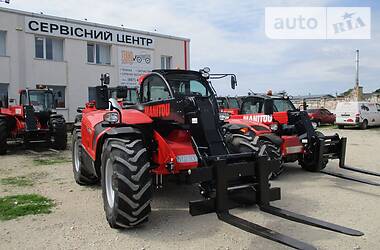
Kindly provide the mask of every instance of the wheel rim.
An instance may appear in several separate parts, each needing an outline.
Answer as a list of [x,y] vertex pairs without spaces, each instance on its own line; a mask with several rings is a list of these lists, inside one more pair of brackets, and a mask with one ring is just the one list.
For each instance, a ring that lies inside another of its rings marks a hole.
[[113,187],[113,181],[112,179],[113,175],[113,171],[112,164],[110,159],[108,159],[106,163],[105,170],[105,184],[107,200],[108,204],[110,208],[113,208],[114,204],[114,197],[115,193]]
[[74,161],[75,169],[78,173],[80,170],[79,148],[79,145],[77,140],[75,140],[74,145]]

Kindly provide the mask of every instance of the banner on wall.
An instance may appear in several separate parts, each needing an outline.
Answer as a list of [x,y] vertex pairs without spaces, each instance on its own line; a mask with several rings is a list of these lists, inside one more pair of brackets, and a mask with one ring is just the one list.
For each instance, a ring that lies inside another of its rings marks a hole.
[[129,31],[106,27],[96,27],[83,24],[79,24],[75,22],[66,22],[54,20],[31,17],[25,16],[25,32],[30,33],[66,38],[77,39],[98,42],[111,44],[126,45],[145,48],[154,48],[154,39],[150,36]]
[[138,84],[138,77],[148,72],[153,70],[153,50],[142,49],[126,47],[119,47],[118,51],[119,65],[119,77],[120,85],[131,87],[136,87]]

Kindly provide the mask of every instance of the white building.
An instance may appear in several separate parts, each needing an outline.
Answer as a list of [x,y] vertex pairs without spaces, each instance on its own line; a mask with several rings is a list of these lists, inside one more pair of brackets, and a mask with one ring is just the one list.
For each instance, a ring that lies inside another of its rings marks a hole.
[[14,10],[4,8],[0,8],[0,99],[7,95],[11,98],[18,100],[18,90],[26,88],[35,88],[36,84],[43,84],[49,86],[55,93],[57,112],[63,114],[68,122],[72,122],[75,118],[77,106],[83,106],[88,99],[88,88],[99,84],[100,73],[110,73],[111,79],[111,86],[124,85],[137,85],[137,77],[147,71],[157,68],[172,68],[189,69],[189,39],[93,23]]

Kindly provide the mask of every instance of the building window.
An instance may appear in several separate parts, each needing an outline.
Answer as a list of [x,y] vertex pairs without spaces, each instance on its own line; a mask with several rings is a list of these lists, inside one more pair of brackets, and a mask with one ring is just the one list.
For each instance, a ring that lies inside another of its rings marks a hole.
[[58,108],[64,108],[66,107],[65,102],[65,93],[66,87],[64,86],[55,86],[49,85],[48,88],[52,90],[54,95],[54,99],[55,107]]
[[58,61],[63,61],[63,39],[57,39],[53,38],[36,36],[35,39],[35,57],[41,59],[51,60]]
[[6,31],[0,31],[0,56],[6,56]]
[[161,68],[164,69],[171,69],[171,67],[172,57],[170,56],[161,56]]
[[93,43],[88,43],[87,46],[87,61],[88,63],[99,64],[107,64],[109,65],[111,61],[110,58],[110,51],[111,47],[110,45]]
[[8,92],[8,88],[9,84],[1,83],[0,84],[0,107],[5,107],[7,106]]

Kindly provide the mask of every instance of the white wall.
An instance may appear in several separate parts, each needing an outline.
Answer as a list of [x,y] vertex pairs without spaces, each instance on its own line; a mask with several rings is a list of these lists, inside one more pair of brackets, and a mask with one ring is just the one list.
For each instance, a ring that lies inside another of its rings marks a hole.
[[[26,13],[10,13],[0,8],[0,30],[7,31],[7,40],[6,45],[7,57],[0,57],[0,83],[9,83],[9,97],[18,99],[18,90],[27,87],[34,88],[36,84],[40,84],[66,86],[66,109],[59,109],[58,112],[63,114],[68,122],[72,122],[76,114],[76,110],[78,106],[83,106],[88,99],[88,86],[96,86],[100,83],[99,79],[101,73],[110,73],[111,79],[111,85],[116,86],[119,81],[118,62],[117,54],[119,45],[111,45],[111,65],[95,65],[87,63],[87,41],[74,39],[64,39],[64,60],[61,62],[37,59],[35,57],[35,34],[24,33],[25,15],[31,15]],[[153,60],[155,68],[160,68],[161,64],[160,59],[161,55],[172,56],[172,67],[185,69],[184,40],[158,36],[153,36],[155,41],[154,56]],[[189,54],[189,43],[187,40],[187,65],[190,65]],[[35,16],[44,17],[43,15],[34,14]]]

